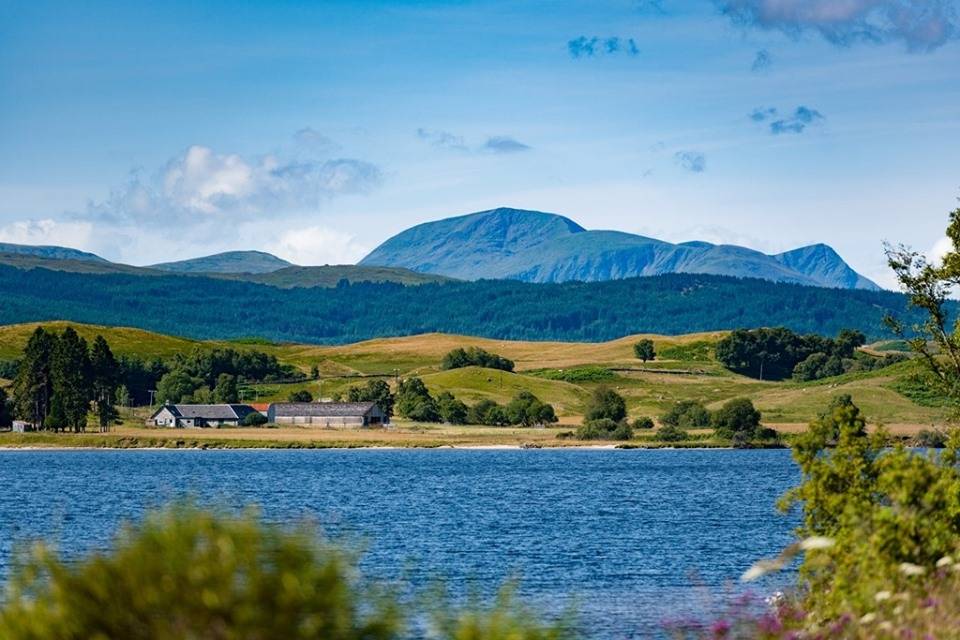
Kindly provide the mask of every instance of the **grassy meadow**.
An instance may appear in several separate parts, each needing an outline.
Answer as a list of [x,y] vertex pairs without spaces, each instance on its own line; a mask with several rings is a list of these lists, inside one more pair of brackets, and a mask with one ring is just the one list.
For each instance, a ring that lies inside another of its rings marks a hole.
[[[127,411],[124,424],[105,436],[78,436],[78,445],[82,438],[134,438],[142,446],[156,446],[152,439],[203,440],[210,446],[263,446],[268,441],[280,446],[431,446],[566,445],[578,442],[561,440],[556,436],[580,424],[590,391],[604,383],[625,397],[631,418],[643,416],[659,417],[679,400],[697,400],[714,410],[733,397],[749,397],[761,411],[764,424],[784,433],[800,432],[837,394],[850,394],[874,425],[883,424],[897,434],[908,435],[944,422],[943,409],[919,404],[896,390],[917,365],[909,361],[875,372],[848,374],[815,382],[759,381],[726,371],[713,357],[713,346],[724,334],[719,332],[676,336],[632,336],[604,343],[579,343],[508,341],[440,334],[379,339],[341,346],[274,343],[261,340],[197,341],[134,329],[71,324],[88,341],[102,333],[117,354],[166,359],[193,349],[210,350],[216,348],[253,349],[267,352],[307,373],[316,365],[321,379],[289,383],[263,383],[243,387],[246,402],[284,401],[292,391],[306,389],[316,397],[330,397],[371,376],[381,376],[392,384],[396,377],[420,376],[433,394],[448,390],[468,404],[486,398],[505,403],[519,391],[527,390],[555,406],[560,422],[554,429],[521,429],[408,424],[399,419],[391,431],[335,431],[320,433],[314,429],[223,429],[172,433],[143,427],[148,410]],[[473,367],[444,371],[439,367],[443,357],[451,348],[477,346],[515,361],[515,373]],[[36,323],[0,327],[0,359],[14,359],[19,355]],[[653,339],[658,359],[644,364],[633,356],[633,344],[642,337]],[[4,435],[0,444],[45,444],[44,434]],[[68,323],[50,321],[42,326],[61,331]],[[883,353],[890,345],[876,344],[867,348]],[[57,435],[60,445],[68,441]]]

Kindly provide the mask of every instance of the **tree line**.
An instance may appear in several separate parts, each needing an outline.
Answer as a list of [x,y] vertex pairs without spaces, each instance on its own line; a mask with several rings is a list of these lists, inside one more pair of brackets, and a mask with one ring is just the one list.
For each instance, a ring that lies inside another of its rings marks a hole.
[[725,367],[737,373],[761,380],[783,380],[791,377],[798,381],[811,381],[855,371],[872,370],[892,365],[908,358],[902,354],[887,354],[883,356],[873,356],[858,350],[866,343],[866,336],[860,330],[842,329],[834,339],[815,334],[802,335],[783,327],[775,328],[737,329],[719,341],[716,347],[716,358]]
[[[671,274],[606,282],[542,284],[507,281],[455,282],[406,286],[394,283],[345,283],[329,289],[292,288],[282,289],[259,284],[186,276],[149,276],[149,287],[141,276],[130,274],[79,274],[36,269],[24,270],[0,264],[0,325],[55,317],[96,324],[133,326],[155,331],[204,339],[234,338],[256,334],[266,339],[322,343],[348,343],[377,337],[439,332],[522,340],[604,341],[639,333],[679,334],[754,326],[783,326],[797,332],[834,335],[843,328],[854,328],[873,338],[892,337],[894,331],[882,321],[888,313],[901,317],[907,327],[922,320],[918,310],[908,308],[907,299],[899,293],[819,288],[757,280],[693,274]],[[167,298],[182,302],[155,313],[155,300]],[[196,308],[217,308],[216,314],[196,314]],[[957,303],[947,301],[944,308],[954,311]]]

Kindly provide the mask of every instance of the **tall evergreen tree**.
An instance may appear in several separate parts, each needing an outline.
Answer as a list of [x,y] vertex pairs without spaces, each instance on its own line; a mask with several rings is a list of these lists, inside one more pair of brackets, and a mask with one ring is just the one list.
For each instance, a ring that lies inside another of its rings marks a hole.
[[53,393],[53,381],[51,371],[51,362],[56,336],[39,326],[28,340],[13,386],[14,413],[19,418],[30,422],[39,427],[43,425],[48,414]]
[[78,432],[85,430],[91,395],[89,376],[90,366],[88,346],[85,340],[71,327],[67,327],[56,342],[53,350],[51,372],[53,380],[53,391],[62,409],[66,427]]
[[107,342],[101,335],[97,335],[90,351],[90,380],[93,400],[96,406],[96,411],[101,432],[108,430],[110,425],[119,415],[114,405],[119,379],[118,363]]

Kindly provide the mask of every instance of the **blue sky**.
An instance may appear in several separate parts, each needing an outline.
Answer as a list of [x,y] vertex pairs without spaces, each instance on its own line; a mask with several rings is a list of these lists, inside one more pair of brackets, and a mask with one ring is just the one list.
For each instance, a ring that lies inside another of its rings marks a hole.
[[137,265],[245,247],[266,250],[304,264],[353,262],[392,234],[418,222],[499,206],[530,208],[566,214],[588,228],[612,228],[678,241],[733,242],[772,252],[815,242],[829,242],[862,273],[889,285],[881,244],[889,239],[932,251],[960,194],[960,25],[956,2],[904,0],[638,0],[527,2],[147,2],[0,2],[0,241],[72,245]]

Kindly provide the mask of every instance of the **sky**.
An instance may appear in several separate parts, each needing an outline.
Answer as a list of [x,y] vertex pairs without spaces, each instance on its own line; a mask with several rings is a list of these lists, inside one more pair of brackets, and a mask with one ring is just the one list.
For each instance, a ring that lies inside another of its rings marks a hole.
[[621,230],[673,241],[703,240],[777,252],[820,241],[831,245],[859,272],[888,287],[894,284],[884,260],[883,242],[905,243],[925,252],[942,251],[945,225],[960,191],[960,0],[737,0],[311,1],[20,2],[0,0],[0,241],[71,246],[130,264],[148,264],[238,249],[267,250],[299,264],[352,264],[389,237],[417,223],[503,206],[562,213],[588,228]]

